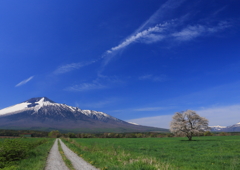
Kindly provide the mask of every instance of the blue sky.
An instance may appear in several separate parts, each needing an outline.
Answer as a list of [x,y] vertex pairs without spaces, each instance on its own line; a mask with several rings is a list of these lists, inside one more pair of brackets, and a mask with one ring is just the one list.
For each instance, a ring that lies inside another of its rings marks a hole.
[[68,1],[58,0],[38,0],[34,1],[28,0],[19,1],[15,0],[0,1],[0,92],[1,96],[0,109],[22,102],[30,98],[45,96],[58,103],[63,103],[83,109],[102,111],[120,119],[145,125],[168,128],[172,115],[176,112],[191,109],[209,119],[209,125],[231,125],[240,121],[240,32],[240,0],[156,0],[133,0],[129,1],[115,0],[80,0],[72,0]]

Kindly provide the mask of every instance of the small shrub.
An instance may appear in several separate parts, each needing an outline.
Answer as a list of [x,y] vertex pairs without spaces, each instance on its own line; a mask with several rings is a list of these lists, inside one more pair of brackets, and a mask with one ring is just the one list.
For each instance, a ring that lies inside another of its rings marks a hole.
[[204,131],[204,136],[213,136],[213,133],[209,132],[211,131],[206,131],[205,133]]
[[27,155],[28,145],[24,142],[20,140],[16,139],[5,139],[1,146],[0,151],[1,149],[0,156],[0,168],[2,168],[7,164],[13,161],[15,161],[23,159]]

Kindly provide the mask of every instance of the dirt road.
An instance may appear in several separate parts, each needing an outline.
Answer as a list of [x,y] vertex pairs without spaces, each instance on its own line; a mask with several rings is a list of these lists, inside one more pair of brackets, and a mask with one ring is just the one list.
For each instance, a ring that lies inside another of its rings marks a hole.
[[58,139],[56,139],[53,146],[50,151],[49,155],[48,156],[47,163],[45,169],[46,170],[69,170],[68,167],[67,167],[62,159],[62,158],[58,150]]
[[68,168],[63,161],[61,156],[58,150],[58,140],[60,140],[60,142],[62,148],[65,155],[71,162],[73,166],[76,170],[99,170],[93,166],[85,161],[72,151],[61,141],[61,139],[56,139],[56,140],[52,148],[48,157],[47,164],[45,170],[68,170]]

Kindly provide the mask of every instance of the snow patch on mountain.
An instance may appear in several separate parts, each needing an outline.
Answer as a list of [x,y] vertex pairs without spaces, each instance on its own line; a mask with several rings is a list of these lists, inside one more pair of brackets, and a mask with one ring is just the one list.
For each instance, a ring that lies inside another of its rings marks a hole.
[[223,129],[227,127],[226,126],[222,126],[218,125],[216,126],[208,126],[210,127],[212,131],[218,131]]
[[13,113],[27,109],[29,104],[32,104],[30,103],[25,102],[23,103],[17,104],[3,109],[1,110],[0,111],[0,115],[4,115],[9,113]]
[[113,117],[105,113],[91,110],[81,110],[81,112],[87,116],[92,118],[95,119],[106,121],[106,120],[111,119],[116,121],[120,120],[118,119]]
[[226,126],[222,126],[219,125],[215,126],[208,126],[210,127],[214,128],[212,127],[217,128],[226,128]]
[[69,106],[67,106],[71,111],[75,112],[77,109],[77,108]]
[[56,103],[54,103],[50,100],[44,97],[41,98],[33,98],[22,103],[18,104],[5,108],[1,110],[0,111],[0,116],[5,115],[12,114],[16,114],[23,111],[28,110],[34,110],[34,113],[37,113],[39,110],[40,109],[45,106],[50,106],[50,105],[54,106],[55,105],[60,105]]
[[134,125],[139,125],[139,124],[132,122],[127,122]]

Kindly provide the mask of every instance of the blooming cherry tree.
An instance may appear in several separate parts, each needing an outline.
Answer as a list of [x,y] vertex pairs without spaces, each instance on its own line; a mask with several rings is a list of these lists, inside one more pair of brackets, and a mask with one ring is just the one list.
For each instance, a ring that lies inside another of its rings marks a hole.
[[188,110],[184,112],[176,112],[174,115],[170,125],[170,131],[175,134],[180,135],[182,135],[187,136],[190,142],[192,140],[192,136],[195,135],[202,133],[207,130],[209,130],[208,124],[208,120],[206,118],[202,117],[199,116],[196,112],[191,110]]

